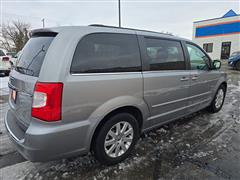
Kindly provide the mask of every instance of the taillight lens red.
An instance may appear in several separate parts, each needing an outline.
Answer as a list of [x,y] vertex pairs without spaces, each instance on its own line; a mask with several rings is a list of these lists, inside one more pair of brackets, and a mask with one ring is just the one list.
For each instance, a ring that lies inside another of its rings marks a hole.
[[32,116],[41,120],[48,121],[57,121],[61,120],[62,97],[63,87],[63,83],[53,83],[37,82],[35,86],[33,97],[32,112]]
[[2,61],[9,61],[9,57],[2,57]]

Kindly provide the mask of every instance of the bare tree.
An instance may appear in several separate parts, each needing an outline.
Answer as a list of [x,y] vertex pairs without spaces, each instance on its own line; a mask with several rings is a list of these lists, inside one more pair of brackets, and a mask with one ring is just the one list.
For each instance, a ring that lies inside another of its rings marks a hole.
[[3,24],[2,29],[0,40],[0,47],[9,51],[17,52],[21,50],[29,39],[28,33],[29,27],[30,29],[30,24],[18,21],[13,21],[13,22],[9,24]]

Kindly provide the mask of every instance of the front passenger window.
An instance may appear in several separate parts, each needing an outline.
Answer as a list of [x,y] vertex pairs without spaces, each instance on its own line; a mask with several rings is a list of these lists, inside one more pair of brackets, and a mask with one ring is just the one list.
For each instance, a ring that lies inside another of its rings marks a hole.
[[209,59],[202,50],[198,48],[198,47],[191,44],[187,44],[187,49],[189,54],[191,67],[192,70],[207,70],[209,68],[207,62],[209,62]]

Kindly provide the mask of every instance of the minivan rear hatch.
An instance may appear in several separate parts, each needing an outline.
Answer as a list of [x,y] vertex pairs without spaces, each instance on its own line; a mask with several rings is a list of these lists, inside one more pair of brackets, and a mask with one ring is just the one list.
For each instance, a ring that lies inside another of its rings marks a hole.
[[9,103],[10,107],[12,111],[15,115],[18,123],[25,131],[29,125],[32,118],[31,115],[32,101],[34,89],[35,85],[38,80],[40,71],[46,54],[50,45],[56,36],[56,32],[41,32],[33,34],[24,47],[14,69],[11,74],[9,81],[10,94]]

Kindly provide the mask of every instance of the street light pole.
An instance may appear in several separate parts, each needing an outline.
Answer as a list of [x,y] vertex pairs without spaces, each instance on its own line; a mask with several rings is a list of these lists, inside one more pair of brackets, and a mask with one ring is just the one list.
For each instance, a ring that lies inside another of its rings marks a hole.
[[119,27],[121,27],[121,4],[120,0],[118,0],[118,7],[119,15],[118,13],[119,17]]

